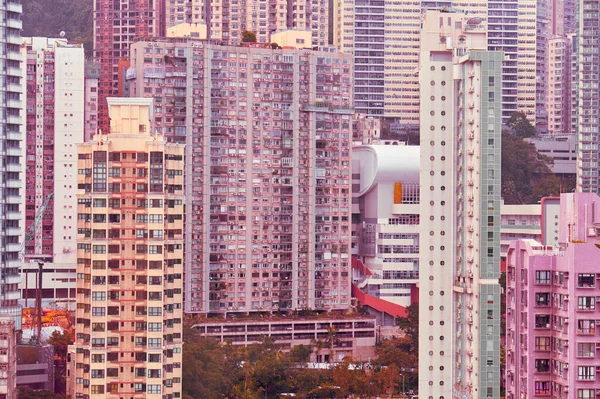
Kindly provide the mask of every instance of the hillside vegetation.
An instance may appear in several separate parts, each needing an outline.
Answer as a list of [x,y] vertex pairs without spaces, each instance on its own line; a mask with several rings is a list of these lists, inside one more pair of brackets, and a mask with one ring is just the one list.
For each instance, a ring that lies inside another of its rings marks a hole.
[[23,10],[22,20],[23,24],[22,37],[38,36],[43,37],[59,37],[60,32],[64,31],[68,40],[73,43],[83,43],[86,55],[91,57],[93,44],[93,5],[92,0],[22,0]]

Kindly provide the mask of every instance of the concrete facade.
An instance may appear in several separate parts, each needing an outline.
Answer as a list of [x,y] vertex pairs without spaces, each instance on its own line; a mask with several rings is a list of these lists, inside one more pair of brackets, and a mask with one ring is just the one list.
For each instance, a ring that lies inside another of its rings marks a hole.
[[450,12],[428,11],[424,15],[421,39],[420,83],[421,91],[421,113],[420,214],[424,216],[420,221],[420,256],[419,285],[420,325],[429,327],[419,340],[419,395],[425,397],[500,398],[500,288],[499,283],[500,199],[501,95],[502,53],[487,51],[487,28],[481,19]]

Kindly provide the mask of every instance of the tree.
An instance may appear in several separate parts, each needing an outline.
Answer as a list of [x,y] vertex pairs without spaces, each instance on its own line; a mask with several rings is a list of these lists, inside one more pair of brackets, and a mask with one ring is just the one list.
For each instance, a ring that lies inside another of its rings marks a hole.
[[526,141],[522,138],[505,130],[502,134],[501,169],[501,186],[502,196],[506,204],[528,204],[535,203],[545,196],[558,195],[561,190],[561,182],[548,166],[552,165],[552,159],[539,153],[533,144]]
[[536,130],[534,126],[528,120],[526,115],[522,112],[513,112],[509,118],[506,123],[506,125],[510,130],[511,133],[516,136],[521,138],[525,138],[534,137],[536,134]]
[[274,42],[272,43],[271,44],[271,48],[274,49],[278,49],[282,48],[276,43]]
[[414,302],[406,308],[407,316],[398,318],[397,324],[410,338],[414,345],[414,348],[410,348],[410,352],[418,354],[419,330],[419,306],[418,302]]
[[65,363],[68,350],[68,346],[74,343],[74,330],[70,329],[62,331],[62,333],[56,330],[52,334],[48,341],[48,343],[54,347],[54,351],[55,355],[59,357],[63,363]]
[[64,396],[61,394],[57,394],[51,391],[45,390],[35,390],[27,386],[23,386],[18,388],[17,399],[64,399]]
[[253,43],[257,42],[257,38],[255,33],[251,31],[246,30],[242,32],[242,42],[247,43]]

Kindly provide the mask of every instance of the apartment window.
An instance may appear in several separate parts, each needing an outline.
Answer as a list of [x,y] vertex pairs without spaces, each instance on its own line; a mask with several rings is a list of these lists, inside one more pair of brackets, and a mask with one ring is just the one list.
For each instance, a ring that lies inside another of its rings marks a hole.
[[96,151],[93,155],[93,192],[105,192],[107,187],[107,153],[104,151]]
[[148,347],[161,347],[161,339],[159,338],[149,338],[148,341]]
[[106,293],[104,292],[92,292],[92,300],[105,300],[106,298]]
[[162,314],[162,308],[158,307],[148,307],[148,315],[151,316],[161,316]]
[[536,300],[536,306],[549,306],[550,294],[548,293],[536,293],[535,302]]
[[536,271],[535,278],[535,284],[550,284],[551,272],[549,271]]
[[578,366],[578,380],[594,380],[595,378],[595,366]]
[[578,287],[581,288],[594,288],[595,286],[595,274],[578,274]]
[[550,370],[550,360],[548,359],[536,359],[535,362],[535,371],[538,372],[549,372]]
[[535,381],[535,395],[539,394],[539,395],[543,394],[547,395],[550,394],[550,382],[548,381]]
[[578,320],[578,324],[577,331],[578,334],[583,334],[590,335],[595,334],[595,320]]
[[595,397],[595,390],[593,389],[578,389],[577,394],[577,399],[594,399]]
[[93,245],[92,249],[94,254],[105,254],[106,252],[106,246],[104,245]]
[[91,378],[104,378],[105,376],[105,372],[104,370],[100,370],[92,369],[91,372]]
[[550,328],[550,315],[535,315],[535,328]]
[[92,310],[92,315],[95,316],[104,316],[105,314],[105,310],[107,310],[103,307],[93,307]]
[[538,351],[550,351],[551,345],[550,341],[550,337],[536,337],[535,340],[535,350]]
[[595,343],[578,343],[577,346],[578,351],[577,354],[578,357],[592,358],[595,357]]
[[591,296],[591,297],[584,296],[580,296],[579,298],[578,296],[578,310],[581,310],[590,311],[595,309],[595,297]]
[[161,386],[157,384],[149,384],[148,386],[148,390],[147,392],[151,394],[160,394],[161,392]]
[[104,394],[104,385],[92,385],[91,388],[91,394]]
[[162,323],[148,323],[148,331],[151,332],[158,332],[162,331]]

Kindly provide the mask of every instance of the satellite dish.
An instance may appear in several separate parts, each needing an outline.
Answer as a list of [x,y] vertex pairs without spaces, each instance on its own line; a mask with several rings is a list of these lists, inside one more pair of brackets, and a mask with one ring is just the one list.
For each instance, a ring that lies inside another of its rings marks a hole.
[[61,31],[59,35],[60,35],[61,38],[64,38],[66,34],[65,31]]

